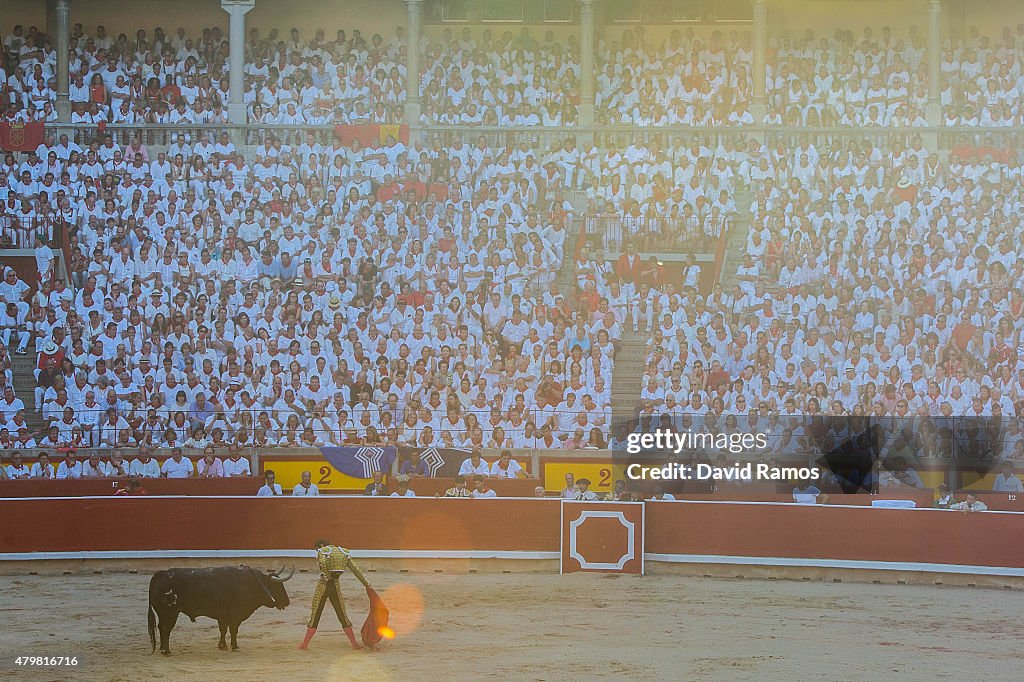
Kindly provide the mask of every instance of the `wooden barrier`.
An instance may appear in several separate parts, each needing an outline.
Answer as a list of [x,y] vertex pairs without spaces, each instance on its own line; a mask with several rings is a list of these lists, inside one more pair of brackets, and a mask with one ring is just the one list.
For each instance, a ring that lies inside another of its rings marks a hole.
[[1010,513],[990,512],[972,513],[925,509],[870,509],[851,507],[783,504],[675,503],[648,503],[646,553],[664,558],[685,557],[691,562],[696,557],[729,557],[870,562],[1009,567],[1024,570],[1024,545],[1005,540],[1019,534],[1024,527],[1024,516]]
[[559,552],[559,500],[439,500],[431,498],[388,498],[325,496],[317,498],[196,497],[186,501],[155,497],[130,497],[32,500],[28,499],[0,500],[0,517],[5,521],[0,533],[0,553],[191,550],[210,551],[265,550],[308,551],[319,537],[361,550],[428,551],[440,557],[447,552],[480,551]]
[[[79,497],[112,495],[127,483],[127,477],[67,480],[0,480],[0,498],[51,497]],[[263,477],[241,477],[243,478],[140,479],[148,495],[231,496],[254,496],[264,482]],[[793,502],[789,486],[759,484],[721,486],[714,492],[684,492],[675,494],[676,500],[691,501]],[[933,489],[881,488],[877,495],[856,495],[828,494],[829,505],[869,506],[876,500],[911,500],[920,508],[932,507],[936,496]],[[536,487],[542,483],[539,478],[521,479],[488,479],[488,486],[494,489],[499,497],[534,497]],[[982,491],[974,493],[993,511],[1024,511],[1024,494]],[[420,497],[434,497],[454,485],[454,478],[413,478],[409,487]],[[364,489],[352,487],[343,489],[321,489],[322,494],[363,495]],[[396,489],[393,478],[389,483],[389,494]],[[285,495],[291,495],[291,486],[283,486]],[[963,499],[967,491],[959,491],[956,499]]]
[[[1013,493],[985,491],[970,491],[981,501],[985,503],[991,511],[1011,511],[1024,512],[1024,494],[1018,493]],[[962,491],[957,495],[957,499],[963,499],[966,491]]]
[[560,573],[588,572],[644,574],[644,536],[645,504],[638,502],[588,502],[563,500],[561,504],[561,544]]
[[[115,497],[0,500],[0,560],[176,557],[304,556],[317,538],[325,538],[374,557],[437,559],[556,559],[562,545],[560,518],[561,502],[554,499],[449,500],[428,498],[386,498],[327,496],[316,498],[195,497],[184,501],[163,497]],[[654,562],[853,568],[1024,576],[1024,545],[1011,541],[1024,530],[1024,514],[1001,512],[958,512],[924,509],[896,509],[764,503],[692,502],[647,502],[645,508],[643,555],[649,567]]]

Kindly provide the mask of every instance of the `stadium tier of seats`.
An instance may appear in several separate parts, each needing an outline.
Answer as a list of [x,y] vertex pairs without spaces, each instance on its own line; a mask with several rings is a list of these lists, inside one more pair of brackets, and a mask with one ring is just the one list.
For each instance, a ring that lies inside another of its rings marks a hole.
[[[432,130],[476,125],[558,127],[556,137],[483,137],[474,143],[433,133],[407,144],[399,131],[368,143],[341,140],[333,125],[402,123],[407,43],[401,28],[388,38],[351,31],[253,35],[247,46],[245,97],[249,120],[264,127],[243,140],[196,124],[225,124],[227,44],[218,27],[195,36],[140,30],[132,38],[76,29],[71,39],[73,124],[165,124],[166,146],[139,134],[88,129],[47,139],[32,153],[5,155],[0,173],[4,246],[36,249],[37,274],[3,271],[1,328],[10,353],[37,353],[34,394],[16,395],[10,370],[2,376],[0,448],[53,447],[399,444],[439,447],[603,448],[623,441],[612,425],[615,359],[626,339],[646,344],[636,416],[647,425],[666,416],[706,429],[770,419],[783,452],[806,437],[794,416],[1017,417],[1024,404],[1021,140],[971,134],[948,151],[919,135],[869,136],[873,128],[926,128],[927,74],[921,35],[870,31],[773,38],[764,125],[853,127],[849,135],[781,135],[774,141],[741,131],[751,125],[751,40],[735,31],[702,36],[685,29],[658,43],[638,28],[597,46],[597,125],[700,126],[708,135],[572,136],[578,116],[579,44],[485,29],[421,41],[421,124]],[[994,38],[974,34],[945,44],[941,69],[943,122],[953,127],[1022,125],[1021,30]],[[55,121],[53,43],[17,29],[3,39],[8,58],[2,89],[3,122]],[[739,235],[738,262],[709,286],[693,251],[711,251]],[[66,239],[66,269],[60,269],[48,245]],[[1024,458],[1019,427],[1003,455]]]
[[[749,32],[674,30],[664,39],[654,39],[640,26],[623,31],[619,40],[598,40],[595,85],[596,124],[713,126],[767,124],[879,127],[927,127],[928,73],[923,35],[914,27],[901,36],[888,29],[839,30],[825,37],[811,31],[772,37],[766,79],[768,110],[759,121],[752,116],[752,52]],[[560,42],[550,30],[537,37],[527,28],[521,32],[465,29],[457,36],[448,28],[439,36],[421,38],[420,125],[571,126],[578,124],[580,46],[574,35]],[[310,39],[292,31],[252,32],[246,46],[244,96],[249,122],[269,125],[403,123],[408,42],[401,26],[391,36],[365,36],[358,30],[319,31]],[[73,123],[226,123],[229,94],[227,37],[219,26],[191,36],[180,28],[171,36],[159,28],[112,36],[101,26],[90,36],[78,24],[71,35],[70,90]],[[1021,43],[1024,37],[1019,26],[998,36],[971,34],[943,42],[940,76],[941,125],[1003,127],[1024,124]],[[0,71],[4,83],[3,116],[9,120],[57,121],[54,40],[18,26],[2,40],[9,59]]]

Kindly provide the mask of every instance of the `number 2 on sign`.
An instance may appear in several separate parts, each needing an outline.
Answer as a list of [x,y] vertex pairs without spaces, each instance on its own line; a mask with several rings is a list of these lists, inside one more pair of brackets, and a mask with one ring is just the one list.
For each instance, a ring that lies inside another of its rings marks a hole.
[[600,487],[604,487],[608,485],[610,481],[611,477],[611,469],[607,468],[601,468],[599,471],[600,478],[598,486]]
[[325,485],[330,485],[330,477],[333,472],[331,467],[327,466],[321,466],[319,470],[321,477],[317,484],[327,486]]

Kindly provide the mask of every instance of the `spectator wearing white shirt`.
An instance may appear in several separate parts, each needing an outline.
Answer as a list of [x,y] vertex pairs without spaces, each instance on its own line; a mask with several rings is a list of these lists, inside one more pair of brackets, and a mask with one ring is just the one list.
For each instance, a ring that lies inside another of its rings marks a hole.
[[293,487],[292,496],[319,496],[320,492],[318,486],[311,481],[311,471],[303,471],[301,475],[301,481]]
[[987,511],[988,509],[987,505],[978,499],[974,493],[968,493],[964,501],[952,504],[948,507],[951,510],[972,512],[975,511]]
[[152,457],[151,449],[147,446],[142,446],[139,452],[139,456],[130,463],[129,470],[130,475],[137,478],[159,478],[161,474],[160,464]]
[[125,460],[123,454],[119,451],[115,450],[111,455],[108,464],[108,475],[112,477],[125,477],[129,476],[130,466]]
[[11,456],[12,463],[6,467],[7,477],[13,480],[22,479],[28,479],[31,475],[31,468],[23,463],[23,455],[19,452],[14,452]]
[[576,481],[577,491],[574,499],[580,501],[596,501],[600,499],[598,495],[593,491],[589,490],[589,486],[591,485],[591,481],[586,478],[581,478]]
[[31,478],[45,479],[50,480],[55,479],[55,466],[50,463],[49,456],[46,452],[40,452],[37,459],[37,462],[33,463],[30,472]]
[[1013,462],[1003,462],[1001,472],[995,479],[992,490],[996,492],[1024,492],[1024,483],[1013,472]]
[[131,427],[126,420],[117,413],[117,409],[113,407],[109,407],[99,427],[100,436],[99,441],[103,446],[112,447],[117,445],[119,434]]
[[175,447],[172,451],[172,456],[163,462],[161,469],[162,477],[169,478],[189,478],[194,476],[195,469],[193,464],[190,459],[183,457],[183,453],[181,447]]
[[459,474],[467,477],[479,475],[486,476],[490,475],[490,465],[483,459],[480,451],[475,449],[471,453],[470,457],[463,461],[458,472]]
[[236,443],[232,443],[229,447],[229,457],[223,461],[224,474],[228,477],[247,477],[251,476],[251,469],[249,459],[242,456],[240,446]]
[[109,468],[107,464],[101,460],[98,453],[93,452],[86,461],[82,463],[81,478],[102,478],[109,477]]
[[399,477],[397,484],[397,490],[391,494],[391,497],[416,497],[415,491],[410,490],[408,480],[404,477]]
[[523,341],[526,337],[530,328],[529,323],[524,320],[520,310],[517,308],[512,311],[511,319],[505,322],[500,331],[500,335],[505,342],[519,350]]
[[472,497],[477,499],[486,498],[497,498],[497,492],[487,487],[485,477],[477,475],[474,479],[474,488],[471,493]]
[[77,479],[81,478],[82,472],[82,464],[75,458],[73,453],[70,450],[65,453],[65,458],[58,466],[56,472],[56,479],[59,480]]
[[676,498],[670,493],[665,492],[661,485],[654,488],[654,493],[651,499],[658,501],[674,501]]
[[511,458],[511,453],[507,450],[502,450],[499,458],[495,463],[491,465],[490,476],[493,478],[503,478],[507,479],[520,478],[526,478],[526,473],[521,465],[515,460]]
[[279,496],[283,495],[281,486],[275,482],[276,476],[275,472],[269,469],[265,471],[265,484],[257,491],[257,497]]

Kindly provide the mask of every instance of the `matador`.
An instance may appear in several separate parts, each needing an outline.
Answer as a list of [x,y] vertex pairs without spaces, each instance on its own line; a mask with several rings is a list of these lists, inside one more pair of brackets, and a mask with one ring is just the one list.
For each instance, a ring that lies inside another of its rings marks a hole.
[[306,650],[317,629],[326,601],[330,601],[353,649],[363,648],[356,640],[352,627],[352,623],[347,615],[339,585],[339,578],[347,569],[368,589],[370,584],[352,559],[348,550],[338,546],[329,544],[321,539],[315,545],[320,574],[313,598],[311,612],[304,639],[299,648]]

